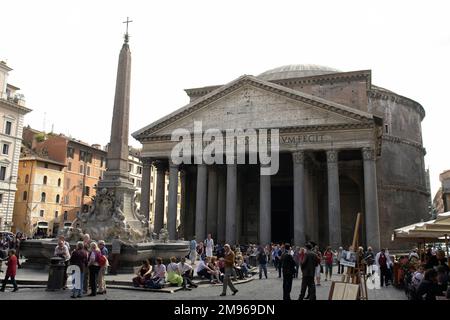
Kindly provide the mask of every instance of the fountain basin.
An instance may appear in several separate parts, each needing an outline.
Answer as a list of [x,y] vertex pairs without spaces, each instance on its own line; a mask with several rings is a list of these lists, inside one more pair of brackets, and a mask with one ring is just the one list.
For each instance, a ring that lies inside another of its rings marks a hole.
[[[124,273],[133,272],[134,267],[141,265],[143,260],[150,259],[153,264],[156,257],[161,257],[165,263],[169,261],[170,257],[174,256],[178,259],[186,256],[189,252],[189,241],[169,241],[165,242],[157,240],[147,242],[123,244],[121,248],[118,271]],[[47,269],[50,262],[50,258],[54,256],[54,251],[57,245],[57,239],[33,239],[21,242],[20,250],[20,254],[26,258],[26,262],[22,264],[24,268],[43,269]],[[105,243],[110,253],[110,261],[111,259],[111,243]],[[70,242],[71,250],[74,250],[76,242]]]

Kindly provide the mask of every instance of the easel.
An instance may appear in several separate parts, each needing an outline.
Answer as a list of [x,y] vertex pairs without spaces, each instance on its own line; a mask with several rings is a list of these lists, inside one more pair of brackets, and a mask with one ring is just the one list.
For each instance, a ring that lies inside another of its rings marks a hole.
[[[358,258],[357,256],[355,267],[347,267],[347,273],[342,276],[342,282],[355,284],[359,284],[360,287],[358,297],[359,300],[368,300],[367,291],[367,286],[366,282],[367,278],[365,274],[363,274],[358,263]],[[358,249],[359,245],[358,241],[360,224],[361,215],[362,214],[358,213],[355,225],[352,247],[355,254],[358,254]]]

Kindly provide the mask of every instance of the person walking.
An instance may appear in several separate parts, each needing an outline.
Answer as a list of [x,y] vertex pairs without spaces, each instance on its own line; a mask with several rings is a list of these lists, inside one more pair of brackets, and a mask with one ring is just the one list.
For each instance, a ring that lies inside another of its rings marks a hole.
[[390,263],[390,259],[388,255],[387,256],[386,251],[383,247],[380,252],[378,252],[375,258],[375,262],[379,271],[380,279],[380,286],[383,287],[383,285],[387,286],[389,285],[388,280],[389,274],[388,274]]
[[207,239],[205,241],[205,245],[206,257],[212,257],[213,255],[214,243],[214,239],[213,241],[212,236],[210,232],[207,236]]
[[235,295],[238,291],[234,286],[231,280],[231,277],[233,273],[234,264],[235,262],[235,255],[233,251],[231,249],[229,244],[225,244],[224,247],[225,251],[225,255],[224,259],[225,263],[225,270],[223,284],[223,290],[220,296],[226,296],[227,290],[227,286],[229,286],[232,291],[232,295]]
[[315,288],[314,277],[316,272],[316,268],[319,263],[318,257],[312,250],[312,244],[306,244],[306,251],[302,260],[301,261],[302,278],[301,291],[298,300],[303,300],[305,296],[306,290],[308,287],[308,292],[309,300],[316,300],[316,292]]
[[13,248],[8,251],[8,257],[6,274],[1,287],[0,292],[4,292],[8,281],[9,278],[13,284],[13,288],[12,292],[14,292],[18,291],[18,287],[15,278],[17,270],[18,262],[17,255],[16,257],[16,252]]
[[191,260],[191,264],[194,266],[197,258],[197,243],[194,236],[190,242],[190,246],[189,259]]
[[267,256],[262,246],[261,246],[258,248],[257,259],[259,266],[259,279],[262,279],[262,272],[264,272],[264,275],[266,279],[268,278],[267,273]]
[[290,295],[290,293],[292,289],[292,284],[295,273],[295,262],[292,255],[291,254],[290,250],[290,246],[289,244],[285,244],[285,249],[280,261],[281,261],[281,267],[283,275],[283,300],[291,300]]
[[83,242],[79,241],[80,242],[77,242],[76,248],[72,253],[70,260],[70,264],[78,266],[80,270],[80,288],[76,290],[75,285],[72,291],[72,298],[76,298],[76,297],[80,298],[82,297],[83,287],[83,283],[84,275],[86,272],[87,266],[88,254],[84,248]]
[[325,281],[328,281],[328,275],[330,279],[330,282],[332,277],[332,272],[334,255],[335,255],[333,251],[331,250],[331,246],[328,246],[326,250],[323,255],[324,260],[325,264]]

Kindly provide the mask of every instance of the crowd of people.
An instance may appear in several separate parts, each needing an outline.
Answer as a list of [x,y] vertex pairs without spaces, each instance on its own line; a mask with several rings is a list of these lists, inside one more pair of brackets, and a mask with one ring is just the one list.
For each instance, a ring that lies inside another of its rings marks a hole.
[[449,279],[450,275],[450,270],[448,260],[445,256],[444,250],[428,245],[428,249],[419,251],[416,247],[409,254],[399,258],[399,263],[401,267],[399,277],[403,284],[406,293],[409,299],[414,300],[436,300],[436,296],[445,296],[450,299]]
[[[190,250],[188,255],[179,259],[172,257],[166,266],[160,257],[143,261],[132,281],[133,286],[158,289],[168,285],[180,286],[185,290],[191,290],[198,286],[193,282],[194,276],[214,284],[221,284],[223,289],[221,295],[225,295],[229,286],[234,296],[238,292],[231,280],[245,279],[252,276],[250,272],[253,267],[258,267],[260,281],[268,278],[267,266],[272,265],[275,269],[276,275],[283,280],[283,299],[290,300],[293,280],[301,275],[302,280],[299,300],[307,299],[316,300],[315,287],[321,285],[321,281],[331,281],[334,270],[337,275],[345,273],[345,261],[353,261],[355,267],[373,283],[377,281],[379,287],[388,286],[396,283],[404,286],[408,298],[416,300],[435,300],[436,296],[448,294],[449,264],[444,251],[431,246],[421,251],[414,249],[407,255],[400,256],[396,263],[400,268],[394,268],[394,257],[390,255],[388,249],[384,248],[375,253],[370,246],[365,251],[363,247],[344,249],[340,246],[336,251],[327,246],[322,252],[315,242],[307,242],[304,247],[295,246],[291,247],[288,243],[274,243],[263,246],[252,244],[245,246],[238,245],[234,246],[215,244],[211,234],[198,243],[195,237],[190,241]],[[71,298],[81,297],[90,289],[90,296],[106,293],[105,275],[109,265],[108,257],[109,253],[103,240],[93,241],[87,233],[72,250],[63,235],[59,237],[53,256],[62,258],[67,269],[70,264],[76,266],[80,269],[81,285],[73,288]],[[0,240],[0,247],[2,254],[0,261],[0,273],[2,261],[6,261],[7,268],[4,280],[0,291],[4,291],[7,281],[11,281],[16,292],[18,288],[15,278],[17,270],[20,266],[19,259],[20,242],[25,239],[21,233],[16,235],[5,233]],[[67,283],[67,271],[63,282]]]
[[57,245],[54,252],[54,256],[64,259],[65,268],[64,277],[64,284],[67,284],[67,269],[70,264],[78,267],[80,272],[80,284],[79,288],[73,287],[71,298],[81,298],[83,294],[87,294],[89,287],[91,291],[89,296],[95,296],[98,294],[106,294],[106,287],[105,274],[109,265],[108,256],[109,252],[105,245],[105,241],[101,240],[97,242],[92,240],[88,234],[85,234],[82,241],[77,242],[75,248],[71,250],[70,245],[64,238],[64,236],[59,236]]

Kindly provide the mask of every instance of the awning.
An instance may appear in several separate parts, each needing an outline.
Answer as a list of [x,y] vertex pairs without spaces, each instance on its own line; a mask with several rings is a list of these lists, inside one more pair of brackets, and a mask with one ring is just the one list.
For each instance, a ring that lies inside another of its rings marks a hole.
[[38,222],[36,227],[39,228],[43,229],[47,229],[48,227],[48,222],[44,221],[39,221],[41,222]]
[[412,241],[428,241],[443,242],[450,237],[450,212],[446,212],[438,215],[436,219],[424,222],[417,223],[400,228],[394,230],[393,240],[398,240],[402,239]]

